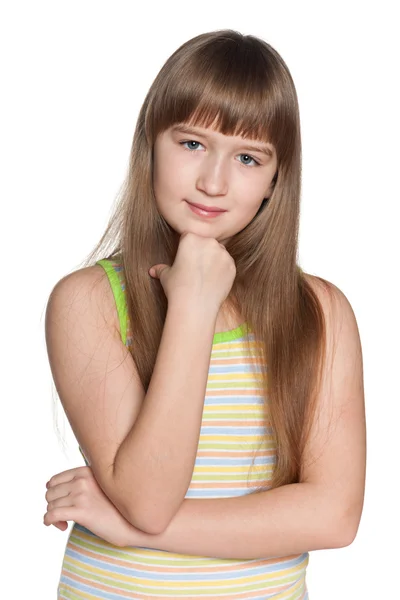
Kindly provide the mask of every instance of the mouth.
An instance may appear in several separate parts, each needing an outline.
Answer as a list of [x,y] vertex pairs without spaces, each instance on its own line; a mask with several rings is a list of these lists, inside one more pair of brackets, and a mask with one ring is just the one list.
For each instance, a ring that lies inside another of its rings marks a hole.
[[200,216],[207,217],[216,217],[228,211],[224,210],[226,209],[221,209],[217,207],[210,207],[202,205],[192,203],[186,200],[186,202],[191,210],[196,214]]

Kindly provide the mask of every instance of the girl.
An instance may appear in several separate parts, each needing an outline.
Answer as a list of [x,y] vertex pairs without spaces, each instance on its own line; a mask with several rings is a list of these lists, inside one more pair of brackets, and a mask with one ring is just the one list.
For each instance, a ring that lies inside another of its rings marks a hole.
[[144,99],[134,135],[130,164],[121,199],[104,235],[83,268],[59,280],[50,295],[46,315],[46,342],[55,385],[87,465],[54,475],[47,484],[45,524],[67,529],[67,521],[74,521],[66,547],[58,590],[58,598],[217,598],[298,600],[307,598],[306,571],[309,550],[348,546],[356,536],[363,504],[365,468],[365,429],[361,346],[355,317],[346,296],[330,282],[302,272],[297,263],[301,162],[300,126],[296,91],[288,69],[279,54],[262,39],[228,29],[199,35],[183,44],[165,63]]

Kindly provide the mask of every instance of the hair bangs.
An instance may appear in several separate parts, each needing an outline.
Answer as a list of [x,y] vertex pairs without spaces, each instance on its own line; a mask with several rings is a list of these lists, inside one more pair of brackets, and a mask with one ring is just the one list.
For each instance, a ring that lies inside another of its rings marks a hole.
[[154,92],[149,102],[146,118],[146,128],[149,141],[153,145],[158,134],[176,124],[183,123],[194,126],[210,127],[225,135],[237,135],[249,139],[273,144],[277,150],[278,160],[287,153],[288,142],[287,133],[293,129],[292,112],[284,103],[289,91],[282,93],[282,81],[278,82],[278,75],[274,57],[258,40],[254,41],[250,36],[237,38],[223,38],[199,47],[194,46],[193,51],[184,53],[179,59],[174,60],[174,54],[160,72],[154,86]]

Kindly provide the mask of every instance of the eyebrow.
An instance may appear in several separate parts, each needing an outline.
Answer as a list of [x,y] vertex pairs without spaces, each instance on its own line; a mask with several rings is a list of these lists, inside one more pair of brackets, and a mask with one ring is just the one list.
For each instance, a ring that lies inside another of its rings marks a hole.
[[[185,125],[179,125],[179,124],[172,127],[172,131],[175,132],[185,133],[191,135],[202,137],[207,139],[207,135]],[[273,151],[269,147],[256,145],[250,145],[246,142],[243,143],[246,145],[240,145],[241,148],[246,150],[255,151],[265,154],[269,157],[273,157]]]

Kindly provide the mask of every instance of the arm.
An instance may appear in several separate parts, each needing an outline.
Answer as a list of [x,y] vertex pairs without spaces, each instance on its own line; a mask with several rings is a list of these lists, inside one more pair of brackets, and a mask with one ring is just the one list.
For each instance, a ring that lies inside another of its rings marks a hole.
[[313,550],[346,546],[352,542],[358,529],[363,503],[365,479],[366,440],[361,346],[356,321],[350,305],[344,295],[336,288],[332,299],[321,289],[316,289],[322,303],[327,324],[327,354],[322,387],[319,394],[317,412],[309,442],[304,458],[303,474],[300,482],[264,492],[239,497],[207,500],[185,499],[165,531],[157,535],[145,535],[128,526],[126,530],[126,544],[153,548],[180,553],[225,558],[253,558],[285,556]]
[[233,559],[273,558],[322,549],[337,548],[348,545],[353,541],[356,531],[355,519],[352,523],[342,515],[332,515],[334,508],[329,505],[331,501],[324,490],[312,484],[300,483],[280,487],[273,490],[232,498],[210,499],[185,499],[165,531],[159,534],[151,535],[136,530],[127,524],[125,545],[132,545],[185,554]]
[[135,424],[128,433],[117,452],[114,467],[114,480],[126,499],[126,510],[131,522],[139,522],[138,526],[152,533],[163,530],[182,502],[191,480],[197,452],[216,316],[208,316],[200,304],[191,303],[169,304],[168,310],[155,366],[146,397]]
[[159,350],[149,389],[145,395],[133,360],[120,338],[118,317],[112,292],[102,267],[96,266],[76,271],[59,282],[51,293],[46,312],[46,340],[50,364],[55,384],[69,422],[101,488],[125,518],[137,528],[153,533],[163,530],[181,504],[190,482],[196,456],[212,342],[217,314],[193,301],[190,306],[176,303],[169,306]]

